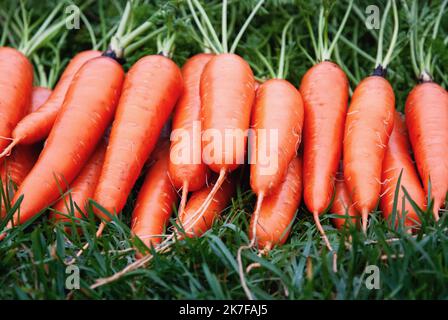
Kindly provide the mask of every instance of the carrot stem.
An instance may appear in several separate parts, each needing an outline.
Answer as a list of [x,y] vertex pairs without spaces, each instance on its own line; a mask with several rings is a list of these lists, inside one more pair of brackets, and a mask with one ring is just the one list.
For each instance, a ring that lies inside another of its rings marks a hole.
[[282,32],[281,43],[280,55],[278,71],[277,76],[277,78],[281,79],[285,78],[285,62],[286,42],[286,36],[288,29],[292,23],[294,19],[295,18],[290,18],[288,22],[285,25]]
[[327,59],[329,59],[330,58],[336,44],[344,28],[353,5],[353,0],[351,0],[347,9],[344,16],[339,28],[335,36],[332,41],[328,50],[326,50],[328,56]]
[[223,52],[226,53],[228,52],[228,48],[227,29],[227,0],[223,0],[222,17],[222,42]]
[[220,50],[219,46],[216,46],[216,45],[208,35],[207,31],[206,30],[203,26],[199,19],[198,15],[196,13],[191,0],[187,0],[187,3],[191,12],[193,19],[194,20],[196,25],[201,33],[208,46],[217,54],[221,51]]
[[[220,42],[216,32],[206,12],[203,7],[198,0],[193,0],[193,2],[199,12],[204,20],[206,26],[211,34],[212,37],[216,44],[219,49],[219,52],[223,52],[223,48]],[[189,0],[190,3],[191,0]]]
[[265,0],[259,0],[259,1],[250,14],[241,28],[234,41],[230,49],[230,53],[234,53],[237,47],[239,42],[250,23],[255,15],[259,9],[263,4]]
[[399,20],[397,8],[395,0],[392,1],[393,5],[393,8],[394,26],[392,38],[387,52],[385,57],[382,63],[383,68],[386,69],[388,65],[391,60],[394,49],[397,41],[399,28]]

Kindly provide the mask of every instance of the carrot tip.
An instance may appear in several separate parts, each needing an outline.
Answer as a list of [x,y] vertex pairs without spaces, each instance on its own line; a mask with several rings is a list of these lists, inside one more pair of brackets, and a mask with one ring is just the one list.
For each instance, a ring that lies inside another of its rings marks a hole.
[[322,237],[327,247],[330,251],[333,251],[333,249],[327,236],[320,222],[319,216],[318,212],[314,212],[313,215],[314,220],[317,227],[317,228],[321,234]]
[[436,222],[439,221],[440,217],[439,214],[439,206],[435,204],[434,203],[433,211],[433,215]]
[[257,236],[257,228],[262,204],[264,199],[264,194],[262,193],[261,192],[258,196],[256,206],[254,213],[254,221],[251,232],[252,232],[252,239],[249,245],[250,249],[251,248],[255,245]]
[[[76,258],[79,258],[84,252],[86,250],[89,248],[89,243],[86,243],[76,254],[76,256],[71,259],[67,264],[69,265],[73,264],[76,260]],[[101,237],[102,234],[106,225],[107,224],[103,221],[102,221],[99,226],[97,230],[95,235],[97,239],[98,238]]]
[[182,188],[182,192],[180,204],[178,210],[178,216],[180,217],[182,214],[185,208],[187,200],[188,194],[188,183],[189,182],[185,181],[183,186]]
[[367,231],[368,215],[368,211],[364,210],[363,209],[362,216],[362,229],[365,234]]
[[183,223],[184,227],[184,231],[188,231],[193,229],[197,222],[202,218],[219,189],[222,185],[223,184],[226,177],[226,170],[222,169],[219,176],[212,189],[203,203],[192,215],[191,217],[190,217]]
[[0,153],[0,158],[2,158],[11,154],[11,152],[15,145],[17,145],[20,141],[20,139],[13,139],[11,143],[6,147],[2,153]]

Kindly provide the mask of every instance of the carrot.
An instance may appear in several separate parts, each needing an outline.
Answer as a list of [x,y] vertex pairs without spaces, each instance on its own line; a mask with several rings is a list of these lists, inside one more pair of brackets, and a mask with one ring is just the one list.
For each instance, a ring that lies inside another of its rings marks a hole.
[[19,211],[14,214],[13,219],[8,225],[7,230],[14,225],[26,222],[57,199],[61,192],[67,188],[67,183],[71,183],[78,174],[92,153],[108,125],[111,121],[116,107],[124,76],[123,68],[114,60],[105,56],[92,59],[81,67],[70,86],[61,109],[40,156],[36,164],[20,186],[16,193],[12,202],[14,205],[23,196]]
[[[3,161],[0,166],[0,175],[5,192],[8,192],[8,199],[13,197],[15,186],[19,186],[30,171],[35,163],[41,150],[41,145],[36,145],[24,146],[20,146],[11,152],[11,156]],[[32,94],[30,112],[39,108],[44,103],[51,93],[50,89],[42,87],[34,87],[32,90]],[[5,205],[1,209],[0,216],[3,217],[5,213]],[[10,189],[10,183],[11,181],[14,185]]]
[[[226,135],[240,143],[239,134],[244,133],[249,129],[251,110],[255,95],[253,74],[247,62],[235,54],[221,54],[212,58],[205,68],[201,77],[201,99],[202,107],[201,111],[203,132],[217,133],[217,140],[203,136],[202,142],[203,152],[203,159],[212,171],[219,173],[222,181],[225,174],[238,168],[244,159],[247,137],[244,136],[242,148],[231,146],[230,150],[226,150]],[[231,133],[225,133],[226,129]]]
[[[255,220],[252,233],[255,234],[255,230],[264,198],[275,192],[284,179],[288,171],[288,167],[294,157],[300,143],[304,114],[302,98],[298,90],[286,80],[280,79],[271,79],[262,84],[258,89],[251,120],[253,133],[250,173],[250,182],[252,190],[257,194],[257,202],[255,211],[253,215]],[[278,224],[271,224],[270,228],[277,228]],[[264,230],[269,234],[269,230]]]
[[212,58],[205,68],[201,77],[201,114],[203,135],[202,136],[202,159],[213,172],[220,173],[217,182],[202,206],[197,209],[200,217],[207,209],[212,199],[224,181],[228,173],[238,168],[244,161],[247,138],[246,132],[249,127],[251,109],[254,98],[254,79],[252,71],[247,63],[240,57],[234,54],[220,54]]
[[[284,79],[285,75],[285,61],[286,33],[293,20],[291,18],[283,27],[278,71],[276,75],[270,66],[271,79],[258,86],[254,105],[252,111],[251,121],[250,160],[250,184],[253,191],[257,196],[257,200],[251,222],[249,231],[250,241],[248,245],[241,246],[238,250],[237,255],[241,283],[248,297],[252,297],[245,281],[242,260],[242,250],[250,249],[257,244],[261,244],[264,250],[270,250],[273,245],[284,243],[279,239],[271,239],[275,242],[267,243],[267,238],[275,238],[280,237],[278,231],[288,234],[287,226],[283,225],[286,220],[292,221],[291,210],[295,203],[298,195],[294,195],[291,208],[283,207],[286,211],[284,216],[280,215],[277,208],[279,188],[283,185],[291,162],[295,158],[301,139],[304,116],[304,109],[301,94],[291,83]],[[269,200],[266,208],[262,205],[266,196]],[[290,187],[295,191],[299,191],[291,183]],[[260,224],[259,217],[264,218]],[[256,237],[261,233],[262,239]],[[299,202],[301,197],[301,185],[300,189]],[[301,165],[295,169],[301,169]]]
[[[407,98],[405,108],[406,120],[410,141],[412,145],[417,166],[426,193],[431,193],[431,197],[434,199],[433,212],[435,219],[439,219],[438,211],[443,207],[446,195],[448,191],[448,93],[439,85],[433,82],[425,82],[416,86],[410,93]],[[413,199],[416,201],[420,199]]]
[[38,87],[33,87],[32,92],[31,102],[31,106],[29,111],[30,113],[34,112],[42,106],[48,99],[52,93],[51,89],[45,87],[37,86]]
[[201,143],[200,116],[201,112],[200,89],[200,78],[205,66],[212,58],[213,54],[197,54],[189,59],[181,69],[184,83],[184,91],[174,111],[173,117],[172,128],[170,153],[169,172],[173,185],[178,189],[182,188],[182,196],[178,214],[181,214],[186,204],[187,196],[189,191],[196,191],[202,188],[206,184],[207,166],[202,162],[201,155]]
[[173,207],[177,202],[177,193],[171,182],[168,172],[170,151],[169,153],[169,144],[165,144],[161,151],[158,152],[157,158],[150,168],[147,174],[144,182],[139,192],[135,207],[132,214],[131,229],[133,236],[137,236],[147,247],[156,246],[161,242],[166,227],[173,211]]
[[[216,54],[206,65],[201,76],[200,85],[201,107],[202,149],[202,161],[214,172],[219,174],[217,181],[195,215],[200,219],[225,180],[228,173],[234,171],[244,162],[247,139],[247,130],[249,130],[251,110],[254,101],[255,91],[255,81],[253,73],[248,63],[242,58],[234,53],[240,39],[254,16],[264,1],[260,0],[254,8],[239,32],[230,49],[228,49],[227,24],[227,2],[223,2],[222,29],[222,44],[218,39],[215,31],[204,9],[197,0],[187,0],[191,12],[197,25],[208,45]],[[212,35],[212,40],[205,31],[196,14],[196,9],[200,12]],[[195,10],[192,1],[196,7]]]
[[335,177],[341,156],[343,135],[348,103],[348,81],[344,72],[335,63],[324,61],[312,67],[304,76],[299,87],[304,100],[305,113],[303,139],[304,152],[303,161],[304,201],[308,209],[312,213],[317,226],[329,248],[329,242],[320,224],[319,217],[329,206],[335,190]]
[[[434,81],[435,64],[437,55],[433,54],[432,46],[436,41],[442,18],[446,16],[445,12],[448,6],[448,1],[441,1],[437,16],[433,19],[427,20],[425,17],[427,10],[419,8],[419,4],[415,0],[408,11],[410,21],[415,21],[409,34],[412,67],[419,82],[411,91],[408,96],[405,105],[406,124],[418,171],[428,198],[426,206],[432,206],[434,220],[439,221],[439,211],[444,205],[448,189],[448,92]],[[428,22],[421,33],[419,31],[421,22]],[[431,42],[425,42],[429,37]],[[433,26],[432,33],[429,27]]]
[[[333,268],[336,272],[336,255],[318,217],[329,208],[334,191],[334,181],[341,155],[343,133],[348,101],[348,93],[349,87],[347,77],[338,65],[329,61],[339,38],[344,28],[354,1],[350,1],[339,27],[330,44],[327,40],[329,36],[323,33],[328,32],[328,18],[322,5],[320,9],[318,25],[318,47],[313,39],[316,58],[313,62],[313,67],[306,72],[301,81],[300,88],[304,103],[303,154],[304,203],[313,216],[316,225],[328,249],[333,252],[334,263]],[[315,39],[314,35],[310,26],[311,38]]]
[[[121,211],[133,186],[156,143],[163,126],[171,113],[178,98],[182,91],[182,78],[180,70],[172,60],[161,55],[150,55],[142,58],[133,65],[127,75],[123,86],[123,90],[112,127],[108,148],[106,152],[105,160],[93,198],[109,212],[115,214]],[[100,218],[110,221],[110,217],[98,210],[94,210]]]
[[[204,9],[198,0],[187,0],[194,20],[207,44],[216,54],[206,65],[201,76],[200,85],[201,109],[202,147],[202,160],[213,171],[219,173],[219,177],[211,189],[207,190],[208,194],[197,198],[203,203],[194,206],[194,211],[183,224],[187,226],[186,231],[190,233],[189,226],[194,227],[209,211],[209,207],[213,207],[213,198],[220,196],[218,192],[225,182],[228,173],[238,168],[244,161],[245,149],[247,141],[246,132],[249,127],[251,109],[254,98],[254,76],[247,62],[234,53],[239,41],[254,15],[261,6],[265,0],[259,0],[238,34],[230,49],[227,48],[227,24],[226,20],[227,2],[223,2],[222,44],[216,41],[217,35]],[[152,258],[148,254],[137,263],[129,266],[123,273],[143,265]],[[168,248],[171,244],[172,236],[166,239],[155,249],[159,252]],[[212,35],[213,42],[209,37],[195,11],[198,10]],[[101,281],[92,287],[101,285],[111,280],[106,280],[106,282]],[[118,273],[112,278],[119,277]],[[203,232],[202,227],[198,231]],[[185,209],[186,213],[188,202]]]
[[70,215],[74,217],[74,218],[81,219],[86,217],[85,213],[87,208],[88,199],[92,197],[95,189],[104,160],[106,149],[106,145],[105,141],[101,141],[93,154],[77,176],[69,186],[69,193],[62,197],[53,207],[54,211],[52,214],[52,218],[56,222],[66,223],[71,221]]
[[33,74],[33,68],[29,60],[19,51],[15,49],[7,47],[0,47],[0,76],[0,120],[0,150],[2,150],[7,146],[13,130],[16,125],[29,109],[31,101]]
[[21,120],[17,124],[12,132],[12,141],[9,145],[0,155],[2,157],[10,153],[13,147],[18,144],[32,144],[45,139],[48,135],[54,123],[58,113],[63,103],[70,84],[75,76],[76,72],[88,61],[95,57],[101,56],[101,52],[93,50],[85,51],[78,54],[71,60],[54,89],[51,95],[44,105],[39,108],[36,112],[33,112],[26,116]]
[[[7,181],[7,177],[18,186],[20,185],[33,166],[37,159],[41,148],[39,145],[33,145],[31,146],[25,146],[18,148],[15,153],[14,151],[1,167],[1,176],[2,180],[6,185]],[[32,112],[40,108],[48,98],[52,91],[50,89],[43,87],[33,87],[32,92],[31,103],[29,112]]]
[[230,176],[222,183],[218,190],[220,191],[214,195],[210,204],[205,210],[203,215],[199,219],[195,214],[209,195],[211,191],[215,186],[216,182],[205,187],[204,188],[193,193],[187,203],[185,209],[179,217],[179,224],[183,227],[186,237],[199,237],[204,233],[211,228],[214,222],[229,204],[235,189],[235,184],[232,178]]
[[[398,195],[397,212],[400,218],[406,213],[404,220],[405,226],[414,227],[420,222],[420,219],[409,201],[405,196],[402,188],[406,189],[411,198],[420,208],[424,208],[425,202],[425,195],[415,167],[410,155],[411,148],[409,143],[405,120],[400,113],[396,111],[395,114],[394,125],[383,162],[382,171],[382,185],[380,207],[382,211],[384,218],[388,219],[393,210],[394,202],[394,198],[400,175],[401,173],[400,188]],[[404,204],[405,212],[401,212]]]
[[381,49],[387,15],[392,3],[388,2],[383,16],[382,25],[378,42],[379,46],[375,69],[372,75],[362,80],[355,89],[348,112],[345,127],[343,149],[343,164],[344,178],[356,210],[361,213],[363,231],[366,232],[369,212],[375,209],[381,194],[381,186],[382,164],[394,123],[395,97],[392,87],[385,77],[387,68],[398,36],[398,15],[396,2],[393,0],[394,22],[394,28],[389,48],[383,60]]
[[288,166],[286,174],[276,188],[265,198],[259,213],[258,223],[254,229],[255,217],[255,215],[252,215],[250,228],[250,238],[254,239],[254,230],[259,248],[270,250],[273,246],[282,244],[287,240],[295,214],[300,205],[302,194],[302,162],[301,158],[296,157],[291,160]]
[[336,178],[334,199],[331,207],[330,212],[338,215],[352,217],[351,219],[340,217],[333,218],[332,221],[337,229],[341,229],[345,227],[349,223],[357,224],[357,219],[358,214],[354,207],[344,179],[343,173],[338,171]]
[[393,129],[395,100],[393,89],[387,80],[380,76],[371,76],[363,80],[356,88],[353,95],[346,121],[344,141],[344,175],[346,183],[353,200],[356,210],[362,214],[362,222],[363,230],[366,230],[368,213],[374,210],[376,206],[381,193],[381,183],[382,165],[390,135]]

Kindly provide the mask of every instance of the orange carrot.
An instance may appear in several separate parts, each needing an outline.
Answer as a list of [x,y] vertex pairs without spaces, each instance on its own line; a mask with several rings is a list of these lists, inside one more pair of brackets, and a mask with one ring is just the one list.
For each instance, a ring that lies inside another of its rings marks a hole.
[[[12,152],[11,156],[1,164],[1,178],[6,186],[8,179],[18,186],[20,185],[33,166],[37,159],[41,148],[39,145],[33,145],[31,146],[24,146],[19,148],[14,152]],[[32,95],[30,109],[29,111],[32,112],[40,108],[48,98],[52,91],[50,89],[42,87],[34,87],[32,90]]]
[[[298,90],[291,84],[287,81],[282,79],[272,79],[263,83],[259,88],[257,92],[255,103],[252,113],[251,126],[254,131],[254,137],[252,145],[251,162],[251,173],[250,180],[253,191],[258,195],[268,196],[283,180],[288,170],[289,163],[294,158],[301,139],[304,112],[302,98]],[[266,130],[266,136],[276,135],[278,144],[270,144],[271,141],[262,137],[262,130]],[[276,159],[273,163],[266,164],[263,155],[271,160]]]
[[[9,145],[0,155],[2,157],[10,153],[13,147],[18,144],[32,144],[45,139],[48,135],[60,110],[69,87],[77,72],[84,64],[86,62],[101,55],[100,51],[89,50],[77,54],[70,62],[45,104],[40,107],[37,111],[31,113],[22,119],[15,126],[12,135],[13,140]],[[0,145],[0,150],[4,150],[4,146]]]
[[236,54],[225,53],[215,55],[206,66],[201,76],[200,91],[201,97],[202,147],[202,159],[212,171],[219,173],[219,177],[202,206],[198,207],[197,216],[200,220],[224,181],[228,173],[236,169],[244,162],[247,139],[247,129],[249,128],[251,111],[255,96],[254,85],[255,80],[251,69],[247,62]]
[[341,229],[349,223],[357,224],[357,218],[358,214],[355,209],[352,202],[344,180],[343,172],[338,172],[336,178],[334,199],[330,212],[337,215],[353,217],[350,221],[347,221],[347,218],[339,217],[333,218],[332,221],[337,229]]
[[264,198],[263,205],[260,210],[257,227],[254,228],[255,219],[255,215],[252,215],[250,229],[250,236],[253,240],[254,229],[256,230],[256,240],[260,248],[270,250],[273,246],[282,244],[287,240],[295,214],[300,205],[302,194],[302,159],[295,157],[291,161],[287,169],[287,172],[283,179],[273,191],[268,196]]
[[335,63],[325,61],[314,66],[303,76],[300,89],[303,96],[305,109],[305,116],[303,137],[304,153],[304,161],[303,165],[304,173],[304,201],[309,210],[314,214],[320,214],[328,208],[334,192],[334,180],[337,170],[339,161],[341,157],[343,132],[348,103],[348,81],[346,75]]
[[177,202],[177,193],[171,182],[168,172],[169,158],[169,144],[166,144],[159,153],[155,161],[150,168],[138,196],[132,216],[131,227],[131,231],[133,235],[139,237],[147,247],[155,246],[161,242],[166,227],[173,211],[173,207]]
[[211,228],[214,222],[229,204],[235,189],[235,185],[233,179],[230,177],[225,179],[219,188],[219,192],[215,193],[212,200],[201,217],[197,217],[196,212],[201,207],[205,200],[209,195],[211,191],[215,186],[216,182],[193,193],[187,203],[185,209],[179,217],[179,223],[182,227],[187,237],[199,237],[204,233]]
[[343,162],[344,178],[356,210],[362,214],[362,229],[366,231],[368,215],[376,206],[381,193],[381,184],[382,164],[390,136],[392,132],[394,120],[395,97],[391,85],[384,77],[377,75],[367,77],[361,81],[354,91],[346,120],[344,140],[344,157]]
[[[395,0],[387,2],[381,23],[382,28],[379,34],[377,56],[375,63],[375,68],[371,76],[364,78],[358,85],[353,93],[345,125],[343,149],[343,164],[344,178],[355,208],[361,214],[362,228],[365,233],[367,229],[368,214],[377,207],[381,192],[381,184],[382,166],[390,136],[394,127],[395,96],[391,85],[386,79],[387,66],[391,60],[398,37],[399,27],[398,9]],[[389,47],[385,56],[383,57],[382,47],[385,27],[389,11],[392,6],[394,22]]]
[[[5,192],[8,192],[9,197],[12,198],[15,190],[15,186],[19,186],[30,171],[35,163],[41,150],[41,145],[20,146],[11,152],[11,156],[4,160],[0,165],[0,175]],[[34,87],[32,91],[31,108],[30,113],[39,108],[46,100],[51,93],[51,90],[43,87]],[[5,206],[2,206],[0,216],[4,216],[5,212]],[[10,183],[11,181],[14,185],[10,187]]]
[[124,76],[123,68],[114,60],[108,57],[99,57],[90,60],[81,67],[70,86],[63,104],[41,154],[36,164],[20,186],[12,201],[13,205],[23,196],[19,211],[14,214],[13,221],[8,224],[7,229],[15,225],[26,222],[48,206],[57,199],[61,192],[67,188],[67,183],[71,183],[88,160],[112,119],[120,93]]
[[0,150],[3,150],[9,143],[13,129],[16,125],[29,109],[31,101],[33,74],[33,68],[29,60],[19,51],[15,49],[7,47],[0,47],[0,75],[1,73],[0,82]]
[[[94,194],[94,200],[100,204],[112,214],[118,214],[124,206],[128,196],[144,165],[155,145],[163,126],[171,113],[179,96],[182,92],[182,78],[180,70],[174,62],[168,58],[161,55],[150,55],[142,58],[133,65],[127,74],[112,129],[104,163],[96,190]],[[102,211],[94,210],[98,216],[109,221],[110,217],[105,215]]]
[[205,66],[213,56],[212,54],[197,54],[189,59],[182,68],[182,74],[184,82],[184,91],[174,111],[173,118],[171,140],[169,170],[169,174],[174,185],[178,189],[182,188],[182,194],[181,203],[178,212],[179,215],[184,209],[189,191],[196,191],[204,187],[206,182],[207,166],[202,162],[201,155],[201,144],[200,115],[201,111],[200,90],[200,79]]
[[[253,215],[254,219],[252,234],[254,234],[259,215],[262,208],[263,198],[275,193],[287,174],[289,165],[296,154],[297,149],[300,144],[304,114],[302,98],[299,91],[287,81],[282,79],[271,79],[260,85],[257,91],[255,103],[252,113],[252,123],[253,135],[251,140],[252,150],[251,154],[250,179],[251,188],[257,195],[257,202],[255,211]],[[279,225],[273,224],[269,227],[275,229]],[[271,230],[264,230],[269,234]]]
[[407,99],[405,108],[406,120],[410,140],[413,148],[418,170],[427,195],[429,191],[429,180],[431,183],[431,196],[434,200],[433,213],[436,220],[438,220],[439,216],[438,212],[444,205],[445,198],[448,191],[448,94],[446,90],[434,82],[425,82],[416,86],[410,93]]
[[405,188],[413,201],[421,208],[424,208],[425,202],[425,195],[415,167],[410,155],[411,150],[404,117],[397,111],[395,112],[394,127],[388,145],[383,162],[382,171],[382,193],[380,205],[384,218],[388,219],[393,210],[393,203],[397,185],[400,174],[402,171],[397,207],[398,218],[403,216],[402,209],[404,204],[406,215],[404,221],[405,226],[415,226],[421,221],[407,198],[406,200],[403,190]]
[[85,213],[87,209],[88,200],[92,197],[95,190],[104,160],[107,145],[103,140],[98,146],[95,151],[79,174],[69,186],[69,193],[62,197],[52,208],[56,211],[52,214],[52,218],[57,222],[71,222],[70,218],[71,214],[75,218],[81,219],[86,217]]
[[343,134],[348,102],[348,81],[344,72],[335,63],[324,61],[310,68],[302,79],[300,87],[304,102],[305,112],[303,140],[304,150],[303,155],[304,202],[308,209],[313,215],[316,224],[328,248],[332,248],[319,221],[319,217],[329,206],[334,193],[335,177],[341,157]]

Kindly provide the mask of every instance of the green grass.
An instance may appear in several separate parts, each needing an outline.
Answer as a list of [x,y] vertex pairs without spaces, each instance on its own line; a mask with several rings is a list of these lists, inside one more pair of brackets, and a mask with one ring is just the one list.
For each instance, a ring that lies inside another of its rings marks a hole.
[[[289,241],[280,248],[275,248],[265,257],[258,257],[255,251],[247,251],[243,254],[245,267],[254,261],[260,263],[261,267],[253,269],[246,277],[251,290],[258,299],[444,299],[448,296],[448,274],[447,221],[444,215],[437,225],[429,215],[423,219],[422,229],[414,237],[402,230],[394,231],[375,213],[372,217],[368,233],[364,235],[356,229],[349,229],[344,232],[337,231],[326,222],[325,226],[332,243],[338,252],[338,273],[332,272],[332,256],[325,248],[308,212],[301,208],[295,221]],[[236,257],[238,246],[247,243],[247,222],[252,208],[249,204],[255,199],[246,191],[238,202],[238,196],[211,230],[201,238],[176,242],[169,252],[155,256],[147,267],[131,272],[119,280],[94,290],[89,289],[96,279],[109,276],[120,270],[134,260],[132,244],[129,240],[128,215],[109,225],[101,238],[93,240],[95,225],[86,221],[82,225],[93,245],[74,263],[80,269],[81,289],[73,291],[72,299],[96,298],[143,299],[226,299],[245,298],[239,279]],[[21,227],[0,244],[1,259],[0,264],[0,298],[41,299],[65,299],[70,291],[65,289],[66,273],[66,262],[85,243],[85,239],[65,234],[61,227],[53,227],[46,218],[42,218],[24,232]],[[380,271],[380,289],[369,290],[365,284],[367,265],[377,265]],[[398,239],[391,242],[386,239]]]
[[[169,252],[157,254],[147,266],[132,272],[117,281],[93,290],[88,289],[96,279],[111,276],[134,261],[133,244],[130,240],[129,224],[133,206],[141,181],[137,183],[122,214],[108,225],[102,237],[94,239],[97,224],[93,218],[81,223],[84,235],[66,234],[61,226],[52,226],[45,213],[28,225],[16,228],[0,245],[0,299],[192,299],[244,299],[245,295],[240,282],[236,259],[237,249],[248,242],[247,229],[255,198],[248,189],[246,167],[232,204],[221,216],[212,229],[199,239],[188,239],[174,243]],[[440,221],[436,224],[429,213],[422,214],[422,227],[413,237],[401,228],[391,229],[378,211],[372,214],[367,236],[352,227],[342,232],[335,230],[329,222],[330,215],[323,216],[323,223],[332,244],[338,252],[338,273],[332,272],[332,254],[327,251],[309,213],[303,207],[298,211],[288,242],[283,246],[272,250],[268,256],[258,257],[256,250],[243,252],[244,266],[258,261],[261,267],[253,269],[246,277],[251,292],[257,299],[448,299],[448,223],[446,215],[442,212]],[[239,47],[239,53],[252,63],[257,77],[267,76],[267,70],[254,52],[258,49],[276,67],[281,31],[290,16],[296,16],[288,43],[289,74],[287,78],[297,86],[302,76],[311,65],[298,45],[312,52],[305,19],[310,18],[314,26],[317,22],[315,18],[318,6],[305,1],[270,0],[256,17]],[[156,26],[168,21],[177,32],[176,47],[173,59],[180,64],[193,54],[202,50],[194,38],[188,21],[176,19],[182,16],[182,10],[176,7],[184,2],[179,0],[166,3],[162,1],[139,1],[134,20],[136,26],[163,4],[165,9],[156,18]],[[357,14],[351,14],[343,33],[354,45],[339,42],[338,52],[346,70],[353,74],[351,85],[372,71],[373,64],[355,51],[353,45],[374,57],[376,53],[376,33],[366,29]],[[403,110],[406,95],[416,83],[410,59],[408,39],[409,23],[404,13],[402,2],[398,2],[400,15],[400,30],[397,54],[391,62],[389,78],[396,92],[398,109]],[[59,42],[57,36],[46,46],[37,52],[46,72],[51,71],[55,45],[63,62],[76,52],[91,47],[90,35],[85,28],[78,31],[68,32],[66,41]],[[84,11],[98,42],[119,19],[119,8],[124,8],[124,1],[104,1],[90,2]],[[79,268],[81,289],[70,291],[65,288],[67,262],[88,241],[92,245],[74,264]],[[447,35],[448,23],[445,19],[442,23],[440,36],[435,42],[433,55],[438,55],[441,73],[434,75],[437,81],[443,83],[448,59],[447,48],[441,44]],[[365,286],[366,269],[370,265],[377,265],[380,271],[380,290],[370,290]],[[27,8],[33,7],[32,18],[44,15],[51,11],[55,1],[38,2],[27,1]],[[344,4],[333,4],[330,16],[330,30],[336,30],[346,8]],[[156,52],[155,39],[127,58],[126,69],[141,56]],[[229,12],[249,12],[255,0],[229,4]],[[421,23],[429,22],[437,12],[439,1],[427,9]],[[384,1],[355,1],[360,9],[375,2],[383,9]],[[12,0],[0,4],[0,9],[6,12],[14,6]],[[220,11],[213,8],[212,21],[220,24]],[[385,33],[385,47],[392,32],[391,18]],[[242,25],[238,17],[235,26]],[[206,7],[217,6],[215,2]],[[105,50],[105,41],[100,47]]]

